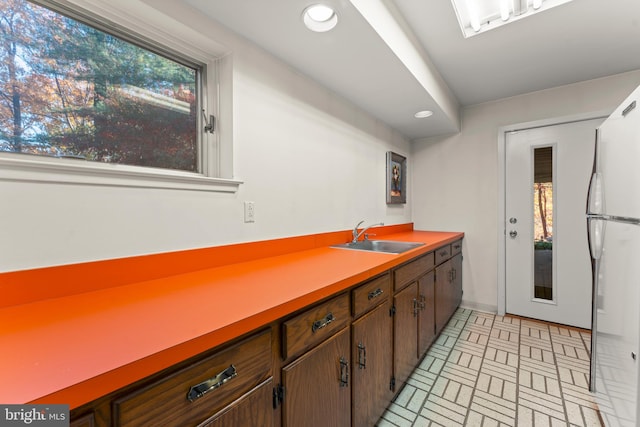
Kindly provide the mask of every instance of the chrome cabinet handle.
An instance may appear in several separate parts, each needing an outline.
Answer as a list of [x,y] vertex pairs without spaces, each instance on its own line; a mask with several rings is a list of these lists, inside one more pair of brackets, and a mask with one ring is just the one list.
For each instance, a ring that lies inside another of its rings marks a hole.
[[368,295],[368,300],[371,300],[383,294],[383,290],[379,288],[374,291],[370,292]]
[[340,377],[339,381],[340,383],[340,387],[348,387],[349,375],[349,371],[348,362],[344,357],[340,357],[339,361],[340,363]]
[[333,322],[335,319],[334,315],[330,312],[323,319],[317,320],[312,324],[312,332],[314,333],[320,329],[324,328],[325,327],[329,324]]
[[515,239],[516,238],[518,234],[517,231],[513,230],[512,229],[509,233],[509,236],[513,239]]
[[447,254],[448,256],[448,251],[446,250],[442,250],[444,251],[440,251],[439,254],[442,257],[446,256]]
[[187,395],[187,399],[192,402],[202,397],[206,394],[220,387],[224,384],[238,375],[237,371],[234,365],[230,365],[228,368],[208,380],[191,387]]
[[413,316],[416,317],[418,316],[418,310],[419,304],[417,299],[415,297],[413,300]]

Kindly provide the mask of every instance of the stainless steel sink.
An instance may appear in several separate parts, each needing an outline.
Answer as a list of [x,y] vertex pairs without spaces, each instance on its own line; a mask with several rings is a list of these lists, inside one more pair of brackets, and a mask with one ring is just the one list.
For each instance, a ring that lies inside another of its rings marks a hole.
[[414,242],[388,241],[384,240],[365,240],[352,243],[353,242],[342,244],[334,245],[330,247],[337,248],[367,251],[390,253],[398,254],[424,245],[424,243]]

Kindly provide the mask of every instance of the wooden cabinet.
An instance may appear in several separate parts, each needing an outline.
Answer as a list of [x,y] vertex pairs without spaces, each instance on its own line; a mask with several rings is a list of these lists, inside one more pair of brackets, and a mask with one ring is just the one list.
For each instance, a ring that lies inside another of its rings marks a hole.
[[397,268],[394,272],[394,288],[396,292],[394,298],[394,373],[395,381],[399,389],[406,380],[435,338],[434,297],[434,277],[433,268],[435,264],[435,255],[433,251]]
[[415,367],[418,361],[417,341],[418,329],[418,309],[417,302],[418,282],[414,281],[407,287],[394,295],[394,323],[393,327],[394,331],[393,350],[394,348],[394,374],[395,382],[399,387],[403,384]]
[[435,270],[435,296],[436,300],[435,309],[435,313],[436,333],[439,334],[447,323],[451,314],[452,278],[451,271],[451,263],[449,259],[447,261],[439,265]]
[[394,296],[394,372],[395,382],[401,387],[435,339],[435,310],[434,273],[432,269]]
[[95,426],[94,419],[94,415],[92,414],[89,414],[82,416],[75,419],[71,421],[69,427],[93,427]]
[[270,402],[272,397],[273,385],[273,379],[269,378],[252,390],[220,411],[212,417],[203,423],[199,424],[198,427],[227,427],[231,426],[262,427],[275,427],[275,420],[272,408],[265,407],[265,402]]
[[393,273],[394,289],[396,292],[400,290],[405,286],[412,282],[419,277],[423,275],[434,267],[434,252],[429,252],[429,253],[413,260],[395,269]]
[[425,354],[435,339],[436,334],[435,325],[435,272],[432,270],[418,279],[418,357],[422,358]]
[[390,296],[391,286],[390,275],[388,273],[360,285],[352,291],[353,313],[354,318],[357,318],[367,311],[383,302],[387,301]]
[[351,320],[351,314],[349,308],[349,294],[345,293],[341,295],[307,310],[283,323],[283,359],[287,359],[300,354],[315,345],[323,341],[339,330],[343,328],[349,324]]
[[460,304],[462,300],[463,291],[462,286],[462,254],[459,253],[451,258],[452,266],[452,275],[453,279],[452,286],[452,311],[455,311]]
[[436,333],[440,333],[453,314],[460,303],[462,298],[462,253],[457,253],[454,257],[436,267],[435,273],[436,279],[435,295]]
[[[255,386],[271,376],[272,368],[272,349],[271,330],[268,329],[209,356],[181,370],[158,380],[141,389],[115,399],[113,403],[113,425],[118,426],[148,426],[152,425],[175,426],[195,425],[205,421],[225,406],[247,393]],[[266,416],[273,415],[272,400],[269,398],[259,404]]]
[[449,245],[445,245],[435,250],[435,264],[438,265],[447,260],[451,257],[451,246]]
[[390,274],[385,275],[364,284],[355,289],[352,294],[355,319],[352,324],[352,368],[351,372],[352,384],[352,426],[374,426],[394,396],[391,387],[393,373],[392,362],[392,319],[390,315]]
[[462,295],[462,241],[458,240],[416,258],[338,294],[270,323],[248,336],[221,346],[74,410],[70,426],[76,427],[137,426],[159,425],[167,426],[230,427],[291,427],[308,426],[357,427],[374,425],[410,375],[460,303]]
[[282,418],[284,427],[296,427],[300,426],[311,427],[317,426],[322,427],[326,426],[347,427],[351,425],[350,348],[350,339],[349,328],[344,328],[336,334],[305,353],[282,369],[282,382],[285,392],[285,396],[282,407]]
[[350,373],[351,369],[350,342],[350,328],[351,318],[349,293],[345,293],[306,310],[282,323],[283,349],[283,358],[285,362],[297,356],[297,358],[282,368],[281,377],[284,394],[282,406],[282,422],[284,427],[310,426],[349,426],[351,422],[351,394]]
[[462,295],[462,269],[461,240],[438,248],[433,252],[404,264],[394,270],[394,288],[395,292],[393,300],[394,322],[394,371],[395,381],[399,390],[417,364],[424,355],[460,304]]

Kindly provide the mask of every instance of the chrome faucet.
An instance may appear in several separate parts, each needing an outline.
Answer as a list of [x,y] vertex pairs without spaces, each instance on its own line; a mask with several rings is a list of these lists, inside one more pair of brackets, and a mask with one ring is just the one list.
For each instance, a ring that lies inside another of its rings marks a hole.
[[367,240],[368,238],[367,234],[365,234],[368,229],[373,227],[376,226],[383,226],[384,224],[382,222],[370,225],[359,232],[358,231],[359,226],[364,223],[364,221],[360,221],[355,227],[352,232],[353,237],[352,242],[352,243],[356,243],[363,234],[365,235],[364,240]]

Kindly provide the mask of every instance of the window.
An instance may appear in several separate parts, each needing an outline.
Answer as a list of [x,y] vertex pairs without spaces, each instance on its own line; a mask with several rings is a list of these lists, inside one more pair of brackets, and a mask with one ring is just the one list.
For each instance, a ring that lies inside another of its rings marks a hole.
[[[10,163],[55,166],[62,174],[68,168],[126,173],[128,181],[138,173],[146,178],[164,176],[174,180],[197,175],[194,179],[216,176],[213,166],[218,160],[213,152],[216,142],[211,143],[206,110],[207,64],[182,55],[132,31],[84,12],[70,9],[65,3],[39,2],[46,6],[25,0],[0,0],[0,99],[0,144],[1,166],[16,166]],[[118,166],[105,169],[103,164],[113,164]]]
[[572,1],[573,0],[451,0],[454,9],[464,36],[466,38],[494,29],[506,24],[511,23],[532,15]]

